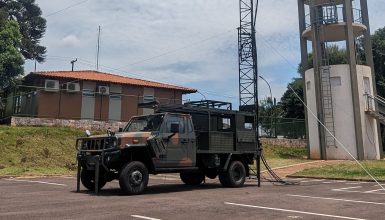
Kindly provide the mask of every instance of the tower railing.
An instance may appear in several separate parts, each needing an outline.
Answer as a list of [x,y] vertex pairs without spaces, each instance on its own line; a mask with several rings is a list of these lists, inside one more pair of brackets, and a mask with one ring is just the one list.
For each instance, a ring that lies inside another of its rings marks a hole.
[[[328,24],[333,24],[337,23],[344,22],[344,15],[343,17],[344,10],[343,6],[337,6],[327,5],[329,6],[325,6],[322,8],[323,12],[323,16],[319,18],[317,22],[321,24],[327,25]],[[356,23],[362,24],[363,23],[362,14],[360,9],[353,8],[353,22]],[[310,14],[311,13],[307,14],[305,18],[306,24],[306,28],[310,28],[312,24],[311,23]]]

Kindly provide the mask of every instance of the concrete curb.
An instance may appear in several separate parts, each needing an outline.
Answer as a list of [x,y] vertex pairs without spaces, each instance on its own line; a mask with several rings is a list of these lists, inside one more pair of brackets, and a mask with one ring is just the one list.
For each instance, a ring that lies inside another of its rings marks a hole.
[[[375,181],[371,179],[353,178],[342,178],[334,177],[336,178],[330,177],[318,177],[302,175],[289,175],[286,177],[295,178],[300,178],[317,179],[334,180],[342,180],[351,181],[368,182],[375,182]],[[385,180],[377,180],[378,182],[385,183]]]

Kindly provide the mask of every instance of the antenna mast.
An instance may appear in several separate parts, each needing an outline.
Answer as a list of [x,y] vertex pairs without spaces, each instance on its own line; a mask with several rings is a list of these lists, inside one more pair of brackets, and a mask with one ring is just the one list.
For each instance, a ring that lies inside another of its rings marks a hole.
[[256,0],[256,4],[254,7],[254,0],[239,0],[240,14],[240,26],[238,29],[238,43],[239,65],[239,110],[244,111],[253,112],[255,115],[253,128],[255,132],[256,142],[255,150],[256,152],[257,174],[258,186],[260,186],[260,173],[261,151],[259,140],[258,115],[258,78],[257,57],[257,53],[255,33],[255,23],[258,5],[258,0]]
[[97,45],[97,49],[96,64],[96,70],[99,71],[99,62],[100,46],[100,42],[101,28],[99,24],[98,31]]

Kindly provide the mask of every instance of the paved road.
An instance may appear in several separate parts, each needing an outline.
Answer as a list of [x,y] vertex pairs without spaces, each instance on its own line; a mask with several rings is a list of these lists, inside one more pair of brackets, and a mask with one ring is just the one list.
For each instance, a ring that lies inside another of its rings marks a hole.
[[146,194],[137,196],[125,196],[121,194],[116,181],[109,183],[97,196],[83,189],[79,194],[75,192],[76,180],[72,178],[0,179],[0,219],[137,219],[161,220],[170,219],[181,219],[185,220],[194,219],[297,219],[385,219],[385,191],[373,183],[306,179],[290,179],[301,183],[298,185],[278,186],[265,182],[261,188],[256,187],[255,181],[247,181],[246,187],[235,189],[222,188],[216,180],[209,180],[203,185],[199,187],[189,187],[182,184],[177,176],[171,175],[152,176]]

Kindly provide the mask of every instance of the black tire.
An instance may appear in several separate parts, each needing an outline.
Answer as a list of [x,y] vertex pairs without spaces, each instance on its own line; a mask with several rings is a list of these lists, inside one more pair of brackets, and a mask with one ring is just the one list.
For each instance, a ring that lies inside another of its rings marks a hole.
[[180,175],[181,180],[187,185],[194,186],[200,185],[203,181],[205,177],[205,175],[201,172],[197,171],[199,172],[181,172]]
[[246,179],[246,171],[245,167],[243,163],[239,161],[232,161],[229,166],[227,172],[221,173],[219,178],[222,185],[226,187],[232,187],[234,188],[243,186]]
[[214,168],[209,169],[205,170],[205,173],[206,177],[207,177],[211,179],[215,179],[218,175],[218,170]]
[[125,194],[132,195],[136,195],[140,194],[144,192],[147,186],[149,179],[148,169],[146,167],[142,162],[137,161],[133,161],[125,165],[125,166],[121,171],[119,177],[119,184],[121,189]]
[[[91,170],[82,169],[81,172],[81,178],[80,178],[83,185],[83,186],[89,190],[94,191],[95,189],[95,171]],[[99,173],[99,177],[98,188],[99,190],[104,187],[107,181],[105,179],[102,172]]]
[[227,187],[229,187],[229,185],[227,181],[227,173],[225,172],[220,172],[218,176],[219,178],[219,180],[222,186]]

